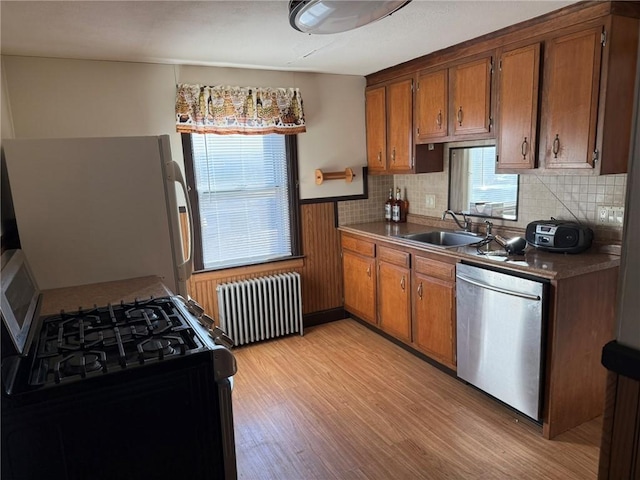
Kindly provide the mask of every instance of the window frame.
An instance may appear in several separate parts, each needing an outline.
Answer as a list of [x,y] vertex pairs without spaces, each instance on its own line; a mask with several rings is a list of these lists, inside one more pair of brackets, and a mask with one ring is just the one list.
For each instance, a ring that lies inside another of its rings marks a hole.
[[249,262],[229,267],[211,268],[205,269],[203,259],[203,248],[200,213],[199,203],[196,185],[191,135],[202,135],[199,133],[181,133],[181,139],[187,187],[193,217],[194,247],[192,254],[195,272],[224,270],[231,268],[240,268],[248,266],[264,264],[287,260],[301,256],[300,208],[298,166],[297,135],[285,135],[285,148],[287,167],[287,180],[289,188],[290,232],[291,248],[291,255],[259,262]]

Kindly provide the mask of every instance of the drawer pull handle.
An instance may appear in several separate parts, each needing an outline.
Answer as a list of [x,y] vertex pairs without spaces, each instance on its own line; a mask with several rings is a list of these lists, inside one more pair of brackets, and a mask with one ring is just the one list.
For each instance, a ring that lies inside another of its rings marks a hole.
[[560,147],[560,143],[559,136],[557,133],[556,136],[554,140],[553,141],[553,150],[554,158],[557,158],[559,151]]
[[527,141],[527,137],[524,137],[524,140],[521,147],[521,152],[524,160],[526,157],[528,151],[529,145]]

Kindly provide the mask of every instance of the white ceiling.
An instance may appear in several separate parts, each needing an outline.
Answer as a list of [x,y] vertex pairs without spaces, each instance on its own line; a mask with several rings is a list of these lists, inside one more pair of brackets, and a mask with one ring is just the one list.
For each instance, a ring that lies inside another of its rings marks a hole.
[[360,75],[366,75],[403,62],[565,6],[575,2],[530,0],[518,1],[445,1],[415,0],[391,16],[353,31],[330,35],[307,35],[293,29],[288,22],[288,1],[43,1],[7,1],[1,0],[1,54],[32,56],[218,66]]

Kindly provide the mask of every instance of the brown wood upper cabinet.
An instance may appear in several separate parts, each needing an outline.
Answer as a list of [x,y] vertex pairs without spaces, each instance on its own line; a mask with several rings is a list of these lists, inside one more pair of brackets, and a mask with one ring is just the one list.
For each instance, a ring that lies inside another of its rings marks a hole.
[[637,18],[609,15],[601,24],[551,38],[545,44],[545,53],[541,116],[541,126],[539,151],[541,168],[558,173],[612,174],[626,172],[632,124],[633,97],[636,70],[639,22]]
[[366,114],[366,127],[367,159],[368,167],[370,172],[382,171],[386,171],[386,88],[383,86],[366,90],[365,96]]
[[598,96],[600,81],[600,66],[602,51],[602,36],[603,30],[600,26],[549,40],[546,44],[545,71],[542,109],[541,158],[546,169],[592,169],[597,158],[595,141],[597,120]]
[[471,61],[454,66],[449,69],[450,83],[450,89],[452,97],[449,120],[450,130],[454,137],[472,135],[476,138],[486,138],[479,134],[489,134],[491,129],[491,89],[492,57],[488,56],[480,59]]
[[370,173],[406,173],[411,172],[413,165],[413,78],[406,78],[383,86],[366,89],[367,159]]
[[448,117],[447,113],[448,105],[448,69],[441,69],[435,71],[427,72],[418,74],[417,81],[415,115],[416,142],[441,141],[442,138],[448,136]]
[[523,47],[500,52],[498,57],[497,120],[497,150],[498,160],[496,171],[532,169],[536,166],[536,154],[537,150],[536,131],[538,108],[538,93],[540,69],[540,42]]

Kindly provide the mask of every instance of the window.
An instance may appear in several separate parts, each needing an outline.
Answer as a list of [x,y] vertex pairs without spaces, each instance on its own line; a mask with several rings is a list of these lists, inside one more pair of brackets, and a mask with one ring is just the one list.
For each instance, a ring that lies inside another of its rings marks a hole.
[[517,216],[518,184],[518,175],[495,173],[496,157],[495,146],[485,146],[486,147],[450,148],[450,181],[449,208],[456,211],[460,211],[479,216],[516,220]]
[[239,135],[183,134],[183,146],[189,192],[194,218],[195,243],[194,262],[196,270],[224,268],[261,263],[298,255],[298,227],[296,135]]

